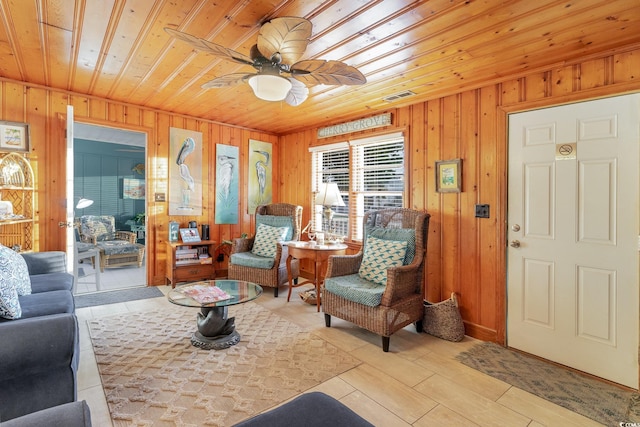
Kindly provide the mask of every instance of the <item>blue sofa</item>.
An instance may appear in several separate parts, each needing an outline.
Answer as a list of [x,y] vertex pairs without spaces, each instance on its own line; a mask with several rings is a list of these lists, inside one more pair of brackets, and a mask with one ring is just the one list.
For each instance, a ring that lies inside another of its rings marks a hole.
[[[0,318],[0,423],[45,409],[76,401],[77,395],[77,374],[79,359],[79,341],[78,324],[72,292],[73,276],[66,272],[66,254],[62,252],[22,253],[27,266],[31,287],[31,294],[18,296],[22,314],[18,319]],[[11,255],[4,252],[0,254],[0,269],[15,265],[15,259],[8,261]]]

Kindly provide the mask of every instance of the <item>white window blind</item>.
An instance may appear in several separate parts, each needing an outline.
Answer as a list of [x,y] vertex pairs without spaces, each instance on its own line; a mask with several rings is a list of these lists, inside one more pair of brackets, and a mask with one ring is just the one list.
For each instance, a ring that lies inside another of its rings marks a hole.
[[[362,224],[364,213],[368,211],[391,207],[404,207],[404,172],[404,138],[402,133],[394,133],[330,145],[310,148],[312,155],[312,188],[315,196],[320,183],[327,182],[337,183],[346,206],[332,208],[335,213],[332,222],[332,231],[353,240],[362,240]],[[315,206],[314,198],[310,205],[316,207],[312,219],[312,228],[316,230],[322,229],[322,206]]]
[[404,183],[404,137],[400,134],[384,136],[351,141],[351,198],[355,201],[350,206],[350,215],[353,225],[350,236],[351,240],[361,240],[363,236],[363,229],[362,224],[364,215],[367,211],[393,207],[403,207]]

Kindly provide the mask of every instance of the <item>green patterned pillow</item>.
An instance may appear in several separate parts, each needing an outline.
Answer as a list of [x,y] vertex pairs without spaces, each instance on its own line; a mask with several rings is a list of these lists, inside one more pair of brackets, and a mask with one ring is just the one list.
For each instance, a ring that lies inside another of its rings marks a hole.
[[380,239],[373,237],[368,237],[366,243],[363,259],[358,274],[363,278],[378,284],[386,286],[387,280],[387,268],[391,267],[402,266],[405,256],[407,248],[407,241],[397,241]]
[[257,230],[252,250],[252,254],[270,258],[274,258],[276,254],[277,244],[279,241],[283,241],[288,229],[287,227],[274,227],[263,224],[259,224]]
[[407,241],[407,248],[405,258],[402,265],[410,265],[415,255],[416,237],[416,230],[412,229],[396,228],[390,228],[375,226],[365,226],[365,232],[367,237],[374,237],[386,240],[403,241]]
[[289,216],[280,216],[270,215],[256,214],[256,225],[263,224],[268,225],[274,227],[287,227],[287,233],[285,237],[285,241],[290,241],[293,237],[293,219]]

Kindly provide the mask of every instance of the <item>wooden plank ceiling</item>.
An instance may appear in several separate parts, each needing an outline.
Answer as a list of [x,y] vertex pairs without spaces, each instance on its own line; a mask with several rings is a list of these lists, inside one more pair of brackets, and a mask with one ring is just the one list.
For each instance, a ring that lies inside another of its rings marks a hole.
[[[6,78],[280,134],[339,121],[349,117],[373,114],[393,108],[454,93],[535,70],[566,64],[612,49],[622,51],[640,43],[640,0],[436,0],[420,1],[398,0],[265,0],[247,1],[173,0],[0,0],[0,76]],[[219,89],[203,89],[200,85],[214,78],[232,73],[256,71],[250,66],[214,57],[170,36],[163,29],[170,26],[248,55],[262,23],[279,16],[305,17],[314,24],[304,59],[340,60],[359,69],[368,79],[363,86],[312,86],[307,100],[296,108],[284,103],[257,100],[247,83]],[[415,95],[389,102],[382,99],[411,90]]]

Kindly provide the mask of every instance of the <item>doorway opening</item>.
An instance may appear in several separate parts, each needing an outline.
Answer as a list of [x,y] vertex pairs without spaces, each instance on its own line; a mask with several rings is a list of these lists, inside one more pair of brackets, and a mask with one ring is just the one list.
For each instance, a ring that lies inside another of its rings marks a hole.
[[[76,209],[74,213],[74,226],[78,252],[86,248],[95,248],[96,241],[99,248],[99,257],[85,257],[78,253],[76,273],[76,294],[90,293],[145,286],[147,281],[146,250],[146,155],[147,133],[113,128],[104,126],[75,122],[73,143],[74,163],[73,198]],[[77,204],[81,199],[85,203]]]

